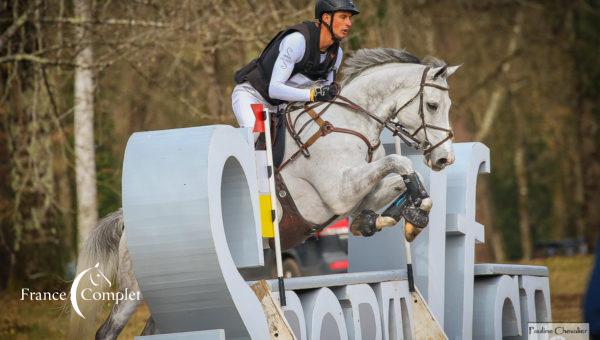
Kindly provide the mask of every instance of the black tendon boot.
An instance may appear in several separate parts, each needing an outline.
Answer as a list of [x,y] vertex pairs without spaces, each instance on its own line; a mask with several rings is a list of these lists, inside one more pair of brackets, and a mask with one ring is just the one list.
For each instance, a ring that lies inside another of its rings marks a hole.
[[378,214],[371,210],[365,210],[367,209],[361,211],[361,213],[354,217],[350,226],[350,229],[353,235],[358,236],[372,236],[377,230],[376,226],[376,222]]
[[429,197],[417,174],[413,172],[411,175],[403,175],[404,182],[407,190],[400,196],[383,212],[381,216],[390,217],[397,221],[404,217],[407,223],[408,222],[419,228],[423,228],[426,227],[429,221],[429,210],[421,209],[421,205],[425,199],[429,198]]

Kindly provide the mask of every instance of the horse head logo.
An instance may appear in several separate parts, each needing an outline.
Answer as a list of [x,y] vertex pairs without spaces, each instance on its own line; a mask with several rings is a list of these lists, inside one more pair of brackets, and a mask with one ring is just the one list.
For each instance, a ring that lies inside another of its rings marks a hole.
[[99,287],[104,280],[109,287],[113,286],[110,281],[107,277],[101,270],[98,262],[96,265],[85,270],[78,274],[75,279],[71,288],[70,293],[70,299],[73,307],[76,313],[85,320],[85,316],[82,314],[78,305],[77,296],[78,288],[82,280],[87,273],[90,284],[95,287]]

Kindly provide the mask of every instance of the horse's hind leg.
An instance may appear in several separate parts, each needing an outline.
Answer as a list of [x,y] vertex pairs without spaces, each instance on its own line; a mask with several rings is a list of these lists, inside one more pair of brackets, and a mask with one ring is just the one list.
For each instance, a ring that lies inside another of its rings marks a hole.
[[126,244],[126,234],[123,233],[119,246],[119,262],[117,274],[117,280],[119,289],[123,296],[130,297],[134,295],[135,299],[127,299],[114,304],[109,317],[99,329],[96,334],[96,339],[116,339],[140,304],[143,302],[138,283],[133,273],[132,262]]
[[114,304],[108,319],[103,324],[96,333],[96,340],[101,340],[116,339],[123,329],[141,302],[137,300],[125,300],[118,304]]
[[146,335],[150,335],[157,334],[157,331],[154,320],[152,316],[150,316],[147,320],[146,324],[141,334],[142,336]]

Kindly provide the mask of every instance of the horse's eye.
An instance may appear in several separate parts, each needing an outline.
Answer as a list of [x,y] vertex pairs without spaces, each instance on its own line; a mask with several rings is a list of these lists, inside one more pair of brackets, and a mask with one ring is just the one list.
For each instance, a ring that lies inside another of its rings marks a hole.
[[438,107],[439,106],[435,103],[427,103],[427,108],[431,111],[437,111]]

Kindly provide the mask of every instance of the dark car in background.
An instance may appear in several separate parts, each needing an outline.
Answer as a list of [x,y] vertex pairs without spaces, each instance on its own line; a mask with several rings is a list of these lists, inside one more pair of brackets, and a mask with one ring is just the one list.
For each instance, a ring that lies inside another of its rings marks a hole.
[[[282,261],[284,277],[288,277],[307,276],[347,272],[348,266],[348,236],[349,230],[348,219],[343,219],[319,232],[314,236],[309,238],[303,243],[291,249],[282,252]],[[274,264],[274,254],[273,257],[273,269],[272,274],[276,277],[276,268]]]
[[[348,266],[348,246],[349,224],[348,219],[343,219],[334,224],[329,226],[308,239],[300,245],[282,252],[282,266],[284,277],[288,278],[292,277],[342,273],[347,272]],[[260,268],[240,269],[240,272],[246,281],[250,281],[268,278],[277,278],[275,255],[274,249],[265,249],[265,266]]]

